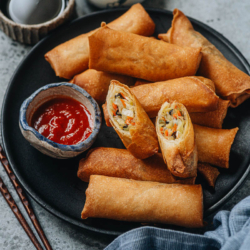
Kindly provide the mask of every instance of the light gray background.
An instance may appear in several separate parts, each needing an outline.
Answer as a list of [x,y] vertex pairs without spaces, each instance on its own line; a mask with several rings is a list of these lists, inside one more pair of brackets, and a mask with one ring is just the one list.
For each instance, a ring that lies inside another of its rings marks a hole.
[[[231,0],[169,0],[162,1],[158,0],[147,0],[143,3],[144,7],[168,9],[172,11],[175,8],[179,8],[187,15],[207,24],[222,34],[227,38],[238,48],[248,61],[250,61],[250,51],[249,47],[250,35],[250,1],[246,0],[239,1]],[[46,211],[32,200],[31,201],[32,205],[43,228],[54,250],[55,249],[66,249],[71,250],[82,249],[102,249],[112,241],[113,237],[93,233],[73,226],[57,218]],[[2,196],[0,196],[0,249],[4,250],[9,249],[13,250],[18,249],[30,250],[35,248],[14,216]],[[32,46],[26,46],[13,41],[0,30],[0,106],[1,106],[6,88],[17,66],[29,51]],[[231,209],[234,205],[245,197],[250,194],[250,176],[244,185],[226,205],[221,209]],[[84,0],[76,0],[76,11],[78,16],[82,16],[96,10],[93,6],[91,6]],[[25,212],[9,180],[2,167],[0,165],[0,174],[15,200],[23,212]]]

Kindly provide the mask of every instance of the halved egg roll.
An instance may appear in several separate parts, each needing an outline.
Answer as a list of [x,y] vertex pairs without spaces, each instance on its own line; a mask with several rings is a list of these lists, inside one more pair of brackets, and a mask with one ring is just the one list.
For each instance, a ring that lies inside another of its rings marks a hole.
[[[49,62],[51,66],[54,70],[57,76],[62,77],[67,79],[71,79],[75,75],[80,73],[84,71],[88,68],[89,56],[89,51],[88,36],[94,33],[97,29],[76,37],[64,43],[59,45],[50,51],[45,54],[45,59]],[[145,10],[140,3],[134,5],[126,12],[121,16],[107,25],[114,30],[120,30],[137,34],[145,36],[149,36],[153,34],[155,29],[155,25],[153,21]]]
[[175,102],[171,103],[165,102],[162,106],[156,118],[156,129],[159,142],[162,153],[164,160],[168,167],[168,168],[173,175],[184,178],[192,177],[197,175],[197,161],[198,163],[197,149],[195,143],[195,139],[194,132],[191,120],[187,111],[184,105],[180,103]]
[[220,173],[217,168],[211,166],[210,164],[206,163],[198,163],[198,167],[197,169],[199,174],[201,174],[204,178],[208,184],[209,186],[214,187],[215,185],[215,183]]
[[185,15],[179,10],[175,9],[173,13],[174,17],[172,22],[172,26],[169,31],[165,34],[160,34],[158,37],[163,40],[177,45],[184,46],[189,46],[194,48],[198,48],[202,47],[202,54],[203,54],[199,69],[198,74],[210,79],[214,82],[216,89],[216,93],[224,99],[230,100],[232,107],[236,107],[240,104],[245,100],[250,97],[250,76],[240,70],[227,60],[223,55],[217,48],[198,32],[195,31],[191,23]]
[[[218,128],[222,128],[223,121],[226,116],[228,108],[230,101],[226,100],[219,99],[218,104],[218,106],[216,110],[208,112],[203,112],[189,113],[192,123],[205,126],[207,127]],[[109,117],[106,104],[102,105],[104,116],[104,118],[107,126],[110,127],[112,126],[109,121]],[[152,119],[154,119],[154,117],[151,118],[152,122],[155,123]]]
[[86,201],[81,216],[83,220],[89,217],[113,219],[116,220],[154,223],[171,224],[193,228],[203,226],[203,195],[201,185],[166,184],[155,182],[130,180],[122,178],[118,178],[94,175],[91,175],[89,185],[86,191]]
[[117,80],[129,86],[133,85],[134,83],[134,79],[128,76],[124,76],[100,71],[98,71],[91,69],[89,69],[80,74],[75,76],[70,82],[71,83],[75,84],[86,90],[98,103],[98,104],[102,104],[105,102],[108,90],[110,83],[111,80]]
[[229,160],[230,150],[237,132],[239,128],[229,129],[220,129],[210,128],[193,124],[196,139],[198,154],[198,158],[199,162],[209,163],[216,166],[224,168],[229,168]]
[[153,124],[137,99],[131,92],[127,86],[122,84],[118,81],[112,80],[109,89],[106,101],[107,101],[107,109],[109,116],[110,122],[122,141],[124,145],[136,158],[140,159],[144,159],[149,157],[153,155],[158,152],[158,142],[156,133],[155,128]]
[[191,113],[189,114],[192,122],[193,123],[200,125],[206,126],[207,127],[218,128],[222,128],[222,126],[224,119],[226,116],[228,108],[230,104],[230,102],[229,100],[225,100],[219,99],[217,109],[213,111],[207,112],[203,112]]
[[101,28],[89,37],[89,68],[95,69],[101,71],[105,71],[139,78],[150,81],[160,81],[187,76],[193,76],[197,71],[200,61],[202,55],[199,48],[181,47],[176,45],[170,44],[154,39],[147,37],[143,37],[135,34],[112,30],[106,26]]
[[113,177],[124,178],[145,181],[152,181],[164,183],[173,183],[190,184],[194,184],[195,180],[195,177],[186,179],[182,179],[174,177],[170,172],[165,164],[161,154],[157,153],[149,158],[143,160],[135,158],[128,150],[124,149],[110,148],[106,148],[101,147],[92,149],[88,152],[87,156],[80,161],[78,170],[77,175],[82,181],[89,182],[90,175],[101,175]]
[[[152,83],[141,85],[136,86],[131,88],[131,92],[135,95],[150,118],[155,118],[162,105],[166,101],[172,102],[175,100],[185,105],[185,106],[189,112],[197,112],[201,115],[194,116],[196,120],[200,120],[199,117],[206,116],[205,114],[199,112],[215,111],[216,113],[220,112],[220,119],[216,120],[213,112],[212,119],[216,121],[207,121],[207,123],[212,124],[217,124],[224,119],[222,115],[226,115],[225,105],[224,104],[228,101],[223,101],[223,111],[221,111],[221,104],[219,108],[219,99],[214,92],[214,86],[212,81],[208,79],[201,77],[187,77],[170,80],[162,82]],[[112,126],[109,121],[109,115],[107,111],[106,103],[102,105],[104,116],[107,126]],[[217,110],[217,104],[219,110]]]
[[151,118],[156,116],[162,105],[166,101],[170,102],[177,101],[183,104],[187,108],[188,112],[207,112],[211,111],[216,110],[219,98],[214,91],[214,85],[212,81],[206,78],[193,76],[194,77],[185,77],[166,81],[160,82],[152,83],[141,85],[131,88],[131,92],[135,95],[141,104],[144,109]]

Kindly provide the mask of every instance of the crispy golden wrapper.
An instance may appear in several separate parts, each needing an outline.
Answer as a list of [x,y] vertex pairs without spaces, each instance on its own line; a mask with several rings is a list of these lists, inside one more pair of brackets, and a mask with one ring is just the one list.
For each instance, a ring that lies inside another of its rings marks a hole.
[[214,82],[216,89],[216,93],[224,99],[230,100],[231,106],[236,107],[244,101],[250,97],[250,76],[240,70],[227,60],[223,55],[217,48],[198,32],[195,31],[191,23],[185,15],[180,11],[180,10],[176,9],[173,11],[174,17],[172,22],[172,26],[169,31],[165,34],[161,34],[157,37],[167,42],[181,46],[189,46],[194,48],[198,48],[202,47],[202,54],[203,54],[199,69],[197,74],[206,77],[210,79]]
[[[214,85],[212,81],[206,78],[193,76],[194,77],[186,77],[160,82],[146,84],[133,87],[129,90],[135,95],[150,118],[156,117],[163,103],[167,101],[170,102],[177,101],[185,105],[189,113],[192,112],[207,112],[216,110],[219,102],[219,98],[214,92]],[[106,108],[106,104],[102,105],[104,116],[107,126],[111,126],[109,120],[109,116]]]
[[[54,70],[57,76],[65,78],[70,79],[74,76],[84,71],[88,68],[89,58],[89,51],[88,36],[94,33],[97,29],[76,37],[64,43],[59,45],[50,51],[45,54],[45,59],[49,62],[51,66]],[[153,34],[155,29],[155,25],[151,18],[142,6],[140,3],[134,5],[126,12],[121,16],[107,25],[114,30],[120,30],[137,34],[145,36],[149,36]]]
[[193,76],[191,77],[185,77],[166,81],[160,82],[152,83],[141,85],[131,88],[131,92],[135,95],[141,104],[144,109],[151,118],[156,116],[162,105],[166,101],[170,102],[177,101],[183,104],[187,108],[188,112],[207,112],[211,111],[216,110],[219,98],[216,95],[213,89],[214,85],[212,81],[208,79],[201,77],[197,77]]
[[105,176],[91,175],[89,185],[86,191],[86,201],[81,216],[83,220],[90,217],[111,219],[125,221],[146,222],[153,223],[172,224],[192,228],[199,227],[203,227],[203,195],[201,185],[166,184],[155,182],[130,180],[121,178],[107,177]]
[[229,100],[225,100],[219,99],[217,109],[213,111],[207,112],[203,112],[191,113],[189,114],[192,121],[192,123],[205,126],[207,127],[218,128],[222,128],[222,126],[224,119],[226,116],[228,108],[230,104],[230,102]]
[[153,82],[145,81],[147,80],[137,79],[134,86],[137,86],[145,84],[151,83]]
[[210,164],[206,163],[198,163],[198,169],[197,167],[198,173],[202,175],[209,185],[210,186],[214,187],[215,185],[215,183],[220,173],[217,168],[211,166]]
[[134,83],[134,79],[128,76],[124,76],[100,71],[98,71],[91,69],[89,69],[80,74],[75,76],[70,82],[71,83],[75,84],[86,90],[98,103],[99,104],[103,104],[106,100],[106,98],[108,90],[110,83],[111,80],[117,80],[129,86],[133,85]]
[[80,161],[78,170],[77,175],[82,181],[89,182],[90,175],[101,175],[113,177],[124,178],[145,181],[152,181],[164,183],[173,183],[190,184],[194,184],[195,180],[195,177],[186,179],[182,179],[174,177],[170,172],[165,164],[161,154],[157,153],[149,158],[143,160],[135,158],[128,150],[124,149],[110,148],[106,148],[101,147],[92,149],[88,152],[87,156]]
[[[109,119],[111,124],[119,136],[122,141],[124,145],[136,158],[140,159],[144,159],[149,157],[153,155],[158,152],[159,147],[158,146],[158,142],[156,133],[155,128],[153,124],[137,99],[131,92],[131,90],[126,86],[117,81],[113,80],[111,82],[106,100],[107,104],[107,110],[109,115]],[[118,126],[114,120],[112,110],[111,112],[112,106],[111,99],[116,92],[120,92],[131,99],[132,99],[135,107],[135,124],[130,128],[128,132],[123,130]]]
[[199,162],[209,163],[216,166],[224,168],[229,168],[229,160],[230,150],[237,132],[239,128],[229,129],[220,129],[210,128],[193,124],[194,132],[195,132],[197,148],[198,152],[198,158]]
[[162,81],[187,76],[192,76],[196,73],[202,56],[199,48],[182,47],[147,37],[145,37],[130,33],[112,30],[106,26],[100,29],[90,36],[89,37],[89,68],[95,69],[101,71],[105,71],[119,74],[126,75],[151,81]]

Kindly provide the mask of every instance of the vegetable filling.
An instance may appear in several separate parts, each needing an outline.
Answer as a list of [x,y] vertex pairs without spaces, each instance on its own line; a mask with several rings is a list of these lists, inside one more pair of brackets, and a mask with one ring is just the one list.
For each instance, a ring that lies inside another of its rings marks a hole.
[[185,124],[185,120],[184,115],[179,108],[175,105],[174,108],[170,106],[169,108],[165,108],[162,113],[158,121],[160,128],[161,133],[166,139],[171,140],[179,139],[183,133],[184,132]]
[[129,131],[130,127],[135,125],[135,109],[133,101],[131,100],[127,97],[121,92],[120,92],[116,94],[115,93],[114,99],[112,103],[112,109],[113,117],[116,122],[122,130],[127,131]]

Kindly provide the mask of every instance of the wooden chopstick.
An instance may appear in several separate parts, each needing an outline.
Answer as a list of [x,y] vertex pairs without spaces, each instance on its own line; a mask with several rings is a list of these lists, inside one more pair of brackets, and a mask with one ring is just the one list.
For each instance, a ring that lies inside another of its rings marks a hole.
[[10,207],[12,211],[18,220],[29,237],[33,243],[35,247],[39,250],[43,250],[43,249],[33,233],[31,229],[23,216],[15,202],[12,197],[7,188],[3,182],[2,178],[0,176],[0,191]]
[[[32,208],[27,199],[16,177],[12,171],[8,161],[6,157],[6,155],[1,145],[0,146],[0,159],[15,189],[22,203],[26,210],[26,211],[34,226],[46,249],[48,250],[52,250],[52,248],[49,243],[34,213]],[[30,236],[27,232],[25,228],[24,228],[26,232],[36,247],[37,247],[34,242]],[[17,215],[15,214],[22,226],[24,227]],[[10,205],[8,201],[5,196],[4,196],[9,205]],[[15,213],[12,208],[12,206],[10,206],[13,212],[14,213]],[[41,246],[37,240],[36,240],[38,243],[40,247],[42,247]],[[13,201],[11,204],[15,201],[11,198]],[[28,225],[26,221],[24,222]],[[36,248],[39,249],[43,249],[41,248]],[[24,217],[23,220],[25,220]]]

